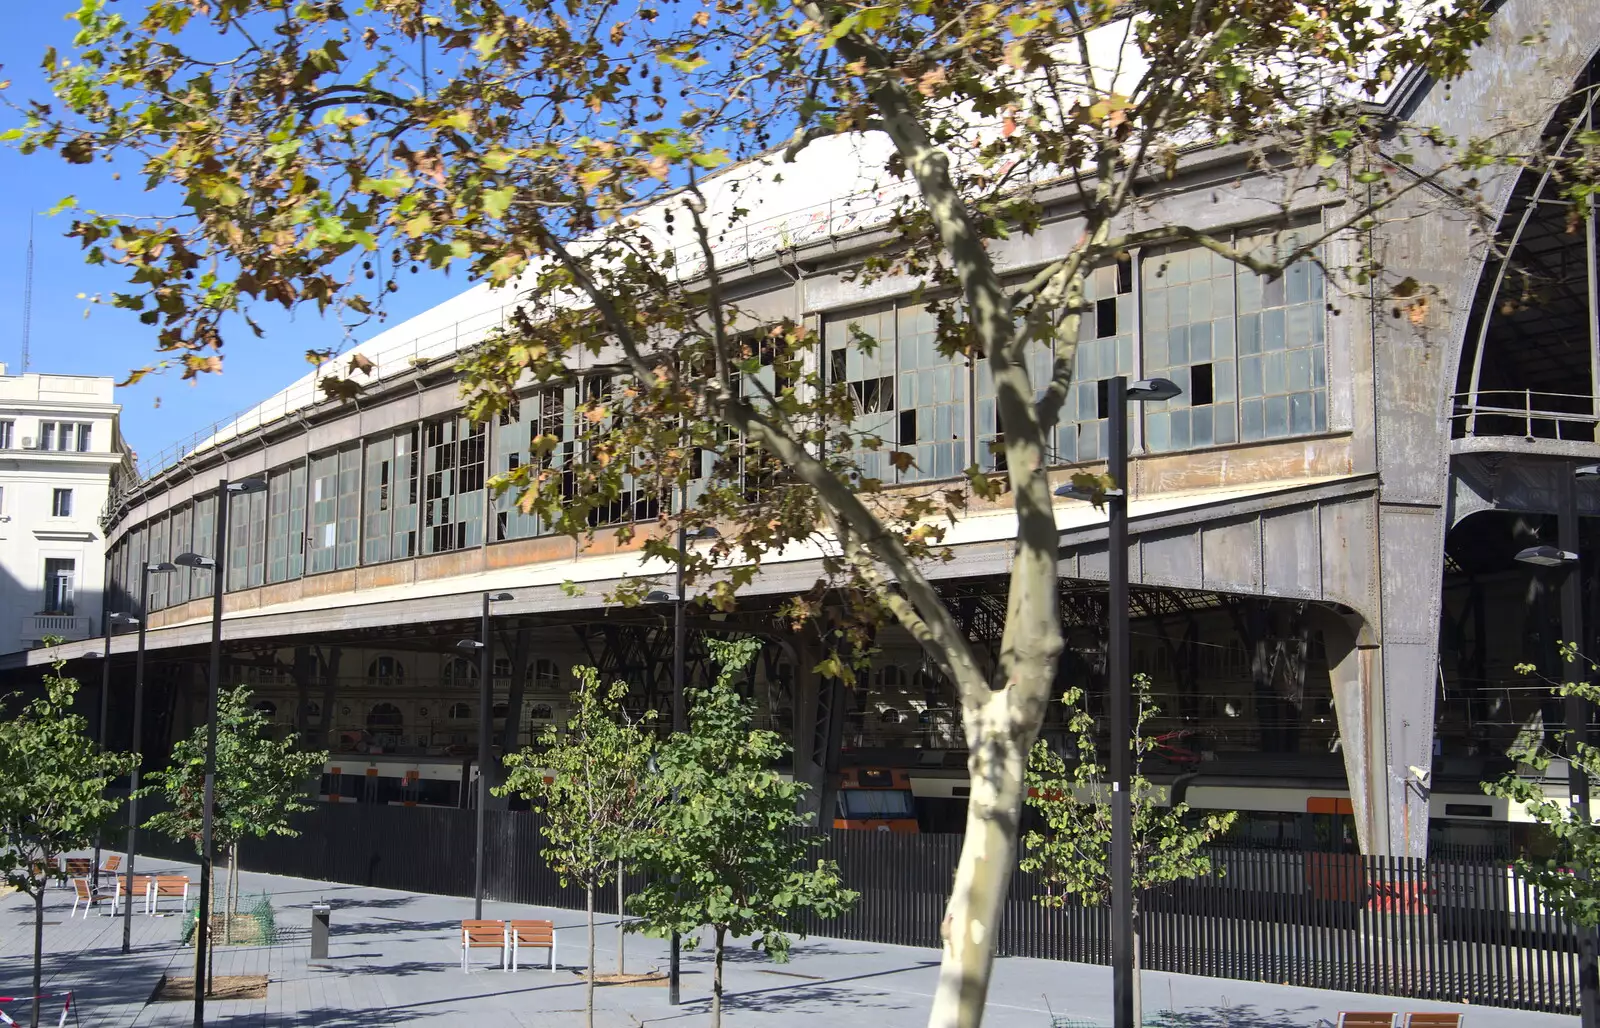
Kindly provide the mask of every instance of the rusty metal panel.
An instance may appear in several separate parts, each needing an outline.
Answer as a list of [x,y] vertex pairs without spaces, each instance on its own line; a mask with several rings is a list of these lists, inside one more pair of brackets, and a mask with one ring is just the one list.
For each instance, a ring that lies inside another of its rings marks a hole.
[[426,556],[413,561],[415,581],[425,581],[476,573],[484,569],[482,548],[474,547],[468,549]]
[[1073,577],[1080,579],[1104,581],[1109,580],[1109,556],[1106,543],[1102,541],[1081,546],[1076,549],[1077,563],[1077,572]]
[[1299,509],[1269,512],[1262,515],[1261,547],[1263,590],[1269,594],[1278,596],[1316,598],[1321,592],[1321,564],[1319,527],[1316,507],[1303,507]]
[[357,591],[388,586],[410,584],[415,581],[415,562],[409,558],[356,569],[356,587]]
[[1378,609],[1375,524],[1376,505],[1371,497],[1328,502],[1321,505],[1320,516],[1322,596],[1358,611],[1370,621],[1375,620]]
[[1261,544],[1258,518],[1251,518],[1205,525],[1201,528],[1202,575],[1204,588],[1225,592],[1258,593],[1263,587],[1261,568]]
[[1139,569],[1139,577],[1143,582],[1197,589],[1203,586],[1200,555],[1200,533],[1192,528],[1140,536],[1135,541],[1136,560],[1131,562],[1131,566]]
[[550,561],[576,559],[575,541],[568,536],[556,535],[510,541],[492,544],[487,549],[487,563],[490,568],[498,568],[522,566]]
[[309,597],[351,592],[356,583],[356,575],[353,569],[306,576],[302,581],[305,596]]
[[1267,483],[1291,483],[1351,474],[1352,464],[1351,439],[1347,436],[1283,441],[1252,446],[1247,449],[1232,449],[1143,457],[1134,466],[1137,495],[1146,496],[1157,493],[1260,486]]

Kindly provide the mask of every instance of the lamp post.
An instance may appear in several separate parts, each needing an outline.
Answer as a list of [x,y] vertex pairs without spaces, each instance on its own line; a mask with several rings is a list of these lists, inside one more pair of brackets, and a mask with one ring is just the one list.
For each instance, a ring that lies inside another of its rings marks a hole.
[[224,478],[219,481],[215,491],[216,509],[213,557],[206,557],[189,551],[175,558],[176,564],[196,569],[211,569],[213,577],[212,625],[207,696],[207,730],[204,775],[199,899],[197,910],[196,945],[196,970],[194,982],[194,1028],[204,1028],[205,996],[209,988],[208,961],[211,906],[211,871],[214,861],[213,844],[217,718],[220,677],[222,617],[224,596],[228,516],[231,497],[266,491],[266,479],[254,478],[231,482]]
[[[1540,545],[1523,549],[1514,556],[1517,561],[1537,567],[1560,569],[1561,640],[1567,647],[1563,661],[1563,682],[1576,682],[1585,678],[1585,663],[1595,657],[1584,652],[1582,617],[1582,579],[1578,506],[1574,479],[1600,477],[1600,465],[1584,465],[1558,477],[1557,546]],[[1582,1028],[1600,1028],[1600,963],[1597,959],[1597,936],[1595,930],[1584,930],[1579,933],[1579,970],[1580,1021]],[[1589,704],[1583,697],[1573,694],[1566,697],[1564,715],[1569,735],[1569,754],[1588,741]],[[1574,817],[1586,823],[1590,821],[1590,788],[1587,774],[1576,761],[1568,759],[1569,800]],[[1588,869],[1580,868],[1578,873],[1587,879]]]
[[[1110,378],[1107,444],[1108,474],[1114,486],[1103,493],[1108,507],[1109,602],[1108,681],[1110,716],[1110,765],[1112,792],[1111,906],[1112,910],[1113,1015],[1114,1028],[1135,1028],[1134,1019],[1132,820],[1130,795],[1131,685],[1129,678],[1129,574],[1127,557],[1128,441],[1128,402],[1150,402],[1168,400],[1181,394],[1181,388],[1169,380],[1158,378],[1129,383],[1123,375]],[[1056,495],[1082,498],[1083,493],[1069,485],[1056,489]]]
[[485,838],[485,813],[489,795],[488,772],[491,742],[492,700],[492,686],[491,603],[514,598],[510,594],[485,592],[482,597],[482,607],[479,639],[465,639],[458,641],[457,648],[467,652],[477,651],[480,659],[479,668],[480,690],[479,703],[478,776],[476,839],[474,863],[475,877],[474,894],[476,919],[482,920]]
[[[100,751],[105,753],[107,742],[107,725],[109,713],[109,700],[111,653],[111,642],[115,626],[137,624],[138,620],[124,613],[106,611],[103,615],[104,626],[102,655],[103,659],[102,676],[99,701],[98,744]],[[102,831],[97,827],[95,838],[94,865],[92,875],[93,887],[98,890],[102,859]]]
[[[710,526],[703,526],[691,532],[681,523],[678,530],[677,547],[680,556],[676,567],[675,596],[670,596],[662,591],[652,591],[644,597],[647,603],[673,602],[674,606],[674,639],[672,717],[672,732],[676,734],[686,730],[686,651],[687,639],[685,613],[686,603],[685,564],[689,539],[717,538],[718,532]],[[678,1006],[681,999],[681,937],[677,931],[672,931],[670,938],[668,986],[668,1005]]]
[[141,570],[137,647],[136,652],[132,748],[134,759],[130,775],[130,789],[128,807],[128,828],[126,846],[126,864],[124,870],[124,919],[122,951],[125,955],[131,951],[132,899],[137,838],[139,773],[142,760],[142,722],[144,691],[144,674],[148,615],[147,603],[150,574],[175,571],[177,566],[171,562],[146,563]]

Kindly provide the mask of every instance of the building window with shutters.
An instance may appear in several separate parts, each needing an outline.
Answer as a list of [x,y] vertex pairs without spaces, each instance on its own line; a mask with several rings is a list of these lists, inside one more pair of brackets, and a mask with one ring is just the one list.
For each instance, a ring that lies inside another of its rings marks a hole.
[[67,518],[72,516],[73,508],[73,491],[69,489],[55,488],[52,494],[52,517]]
[[46,558],[45,563],[45,614],[71,615],[73,611],[75,584],[75,560],[62,558]]

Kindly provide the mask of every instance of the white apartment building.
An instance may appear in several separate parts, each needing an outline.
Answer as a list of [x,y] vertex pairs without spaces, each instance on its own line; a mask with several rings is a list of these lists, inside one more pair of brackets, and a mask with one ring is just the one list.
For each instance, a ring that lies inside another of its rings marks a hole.
[[0,363],[0,654],[35,647],[48,635],[77,640],[100,634],[106,551],[100,519],[109,492],[120,476],[131,473],[131,458],[120,434],[113,378],[81,375],[28,374],[8,375]]

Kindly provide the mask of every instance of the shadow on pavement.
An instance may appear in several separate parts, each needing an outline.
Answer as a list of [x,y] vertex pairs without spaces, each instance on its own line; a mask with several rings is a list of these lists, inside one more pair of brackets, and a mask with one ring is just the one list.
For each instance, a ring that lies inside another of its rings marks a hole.
[[1260,1011],[1251,1003],[1186,1009],[1182,1011],[1165,1011],[1144,1017],[1148,1028],[1326,1028],[1328,1022],[1324,1018],[1307,1013],[1315,1008],[1307,1007],[1296,1010],[1279,1009],[1271,1011]]

